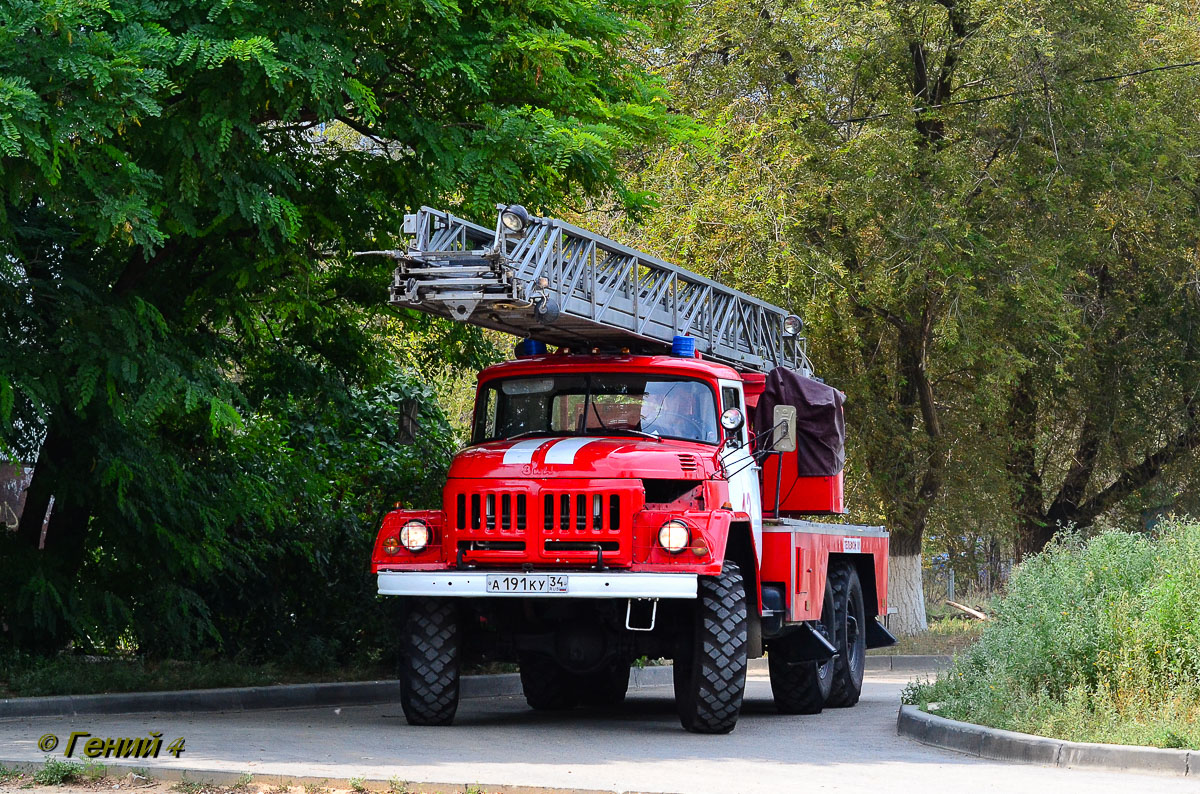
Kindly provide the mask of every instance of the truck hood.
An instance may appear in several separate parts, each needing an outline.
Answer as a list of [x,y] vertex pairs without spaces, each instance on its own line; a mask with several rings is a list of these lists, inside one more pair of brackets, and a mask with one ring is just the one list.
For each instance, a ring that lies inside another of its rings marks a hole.
[[506,478],[540,476],[606,478],[704,479],[714,472],[713,456],[718,450],[717,446],[673,440],[656,441],[638,438],[590,436],[542,436],[514,441],[497,441],[466,448],[455,457],[449,472],[451,478]]

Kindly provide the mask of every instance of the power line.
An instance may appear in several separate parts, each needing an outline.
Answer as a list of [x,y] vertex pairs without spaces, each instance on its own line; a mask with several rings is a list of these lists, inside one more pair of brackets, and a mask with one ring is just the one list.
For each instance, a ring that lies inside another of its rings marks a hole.
[[[979,104],[1000,99],[1037,93],[1048,89],[1042,88],[1027,88],[980,97],[958,100],[926,106],[913,107],[910,112],[917,113],[953,106]],[[1200,60],[1154,67],[1124,73],[1087,78],[1080,81],[1075,85],[1092,84],[1153,73],[1200,66]],[[866,122],[890,117],[897,114],[892,112],[881,113],[831,121],[834,126]]]

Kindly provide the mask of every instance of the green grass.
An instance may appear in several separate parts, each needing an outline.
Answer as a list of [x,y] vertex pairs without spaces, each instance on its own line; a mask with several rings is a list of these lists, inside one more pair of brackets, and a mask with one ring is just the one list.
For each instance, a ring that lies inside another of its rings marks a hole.
[[941,716],[1007,729],[1072,740],[1200,749],[1200,523],[1170,522],[1154,537],[1108,531],[1087,541],[1071,536],[1018,567],[977,643],[960,655],[952,667],[933,681],[915,685],[905,692],[905,701],[926,707],[934,701]]
[[15,769],[10,768],[0,763],[0,785],[20,777],[22,773]]

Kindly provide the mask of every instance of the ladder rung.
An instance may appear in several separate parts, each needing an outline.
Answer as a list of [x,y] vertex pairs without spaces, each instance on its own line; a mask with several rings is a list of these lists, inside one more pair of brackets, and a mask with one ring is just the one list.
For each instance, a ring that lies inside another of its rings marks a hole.
[[463,285],[469,285],[490,286],[500,284],[498,280],[471,278],[453,278],[439,279],[435,281],[430,280],[428,281],[417,279],[416,283],[418,287],[429,288],[435,289],[444,286],[450,285],[454,286]]
[[494,272],[490,266],[439,266],[437,267],[406,267],[402,268],[403,272],[409,275],[438,275],[462,273],[469,273],[484,274]]

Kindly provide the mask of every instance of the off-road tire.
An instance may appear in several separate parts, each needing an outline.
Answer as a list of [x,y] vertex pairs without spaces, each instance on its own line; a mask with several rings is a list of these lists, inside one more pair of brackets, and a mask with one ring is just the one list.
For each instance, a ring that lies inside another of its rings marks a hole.
[[[799,632],[774,641],[768,654],[768,663],[773,699],[778,710],[785,714],[816,714],[822,710],[831,692],[835,659],[831,658],[822,663],[817,661],[789,662],[789,645],[799,641]],[[835,632],[835,614],[832,589],[827,578],[820,622],[816,625],[818,629],[832,643]]]
[[457,611],[451,599],[418,597],[411,600],[402,638],[403,646],[401,657],[401,704],[408,723],[415,726],[450,725],[455,715],[459,699],[460,653],[460,633]]
[[530,708],[540,711],[560,711],[572,709],[577,705],[579,700],[575,677],[550,658],[533,654],[519,658],[520,677],[523,693]]
[[630,678],[631,666],[628,659],[617,659],[594,672],[577,676],[575,682],[578,699],[583,705],[594,708],[613,708],[621,705],[625,700]]
[[828,580],[833,591],[836,627],[835,635],[838,654],[834,662],[831,692],[825,703],[830,707],[849,707],[855,705],[860,697],[865,667],[865,642],[866,620],[862,587],[856,569],[848,563],[838,563],[830,568]]
[[735,727],[740,712],[746,684],[748,619],[747,612],[747,597],[741,573],[736,563],[726,562],[723,572],[718,577],[700,577],[694,621],[685,635],[675,659],[673,673],[676,704],[682,726],[691,733],[726,734]]

